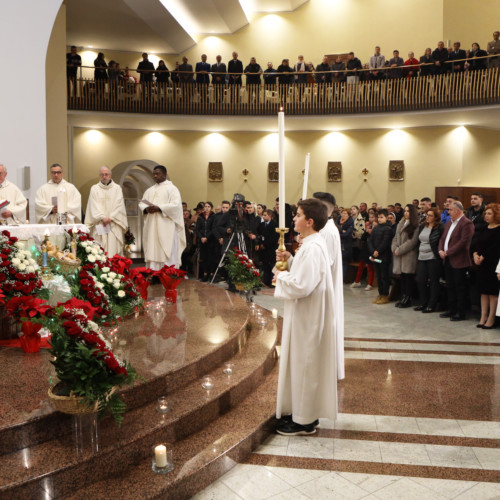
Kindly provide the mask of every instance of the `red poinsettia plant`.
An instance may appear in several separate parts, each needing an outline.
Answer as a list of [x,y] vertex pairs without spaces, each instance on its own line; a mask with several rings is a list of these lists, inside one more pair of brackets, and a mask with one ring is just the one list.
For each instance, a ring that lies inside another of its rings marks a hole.
[[97,402],[100,416],[109,410],[119,426],[122,422],[125,405],[115,389],[134,382],[137,377],[136,371],[128,362],[119,360],[114,354],[110,343],[102,334],[97,324],[91,320],[99,309],[85,301],[74,298],[54,308],[48,320],[44,318],[37,320],[53,332],[50,340],[51,352],[54,357],[51,362],[55,367],[56,373],[60,381],[53,390],[57,395],[68,396],[72,394],[83,397],[82,404],[91,405]]
[[165,266],[158,271],[154,271],[154,275],[158,277],[163,285],[167,290],[171,289],[175,289],[183,279],[185,279],[187,272],[183,270],[175,268],[175,266]]
[[232,282],[239,285],[242,285],[245,290],[251,290],[262,286],[258,269],[254,266],[253,261],[244,253],[236,247],[227,252],[228,257],[228,261],[225,267]]

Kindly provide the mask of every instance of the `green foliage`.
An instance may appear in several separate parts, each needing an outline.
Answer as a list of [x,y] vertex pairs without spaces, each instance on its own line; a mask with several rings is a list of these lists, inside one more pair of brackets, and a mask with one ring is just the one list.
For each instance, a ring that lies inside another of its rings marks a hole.
[[261,286],[262,284],[260,278],[259,272],[255,267],[247,255],[236,249],[227,251],[228,261],[225,266],[225,268],[230,278],[233,283],[243,285],[245,290],[252,290]]

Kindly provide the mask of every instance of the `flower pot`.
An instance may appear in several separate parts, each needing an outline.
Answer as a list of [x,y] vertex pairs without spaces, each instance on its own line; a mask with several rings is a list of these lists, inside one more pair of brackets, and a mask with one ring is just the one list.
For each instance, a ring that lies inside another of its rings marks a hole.
[[240,283],[236,283],[235,286],[235,288],[239,291],[244,291],[245,289],[244,284]]
[[94,413],[98,411],[98,406],[97,402],[91,405],[87,403],[83,403],[84,397],[75,396],[72,391],[69,396],[60,396],[56,394],[57,390],[56,389],[59,385],[59,383],[49,388],[48,393],[49,398],[53,403],[57,411],[67,414],[79,414]]
[[168,289],[166,290],[165,291],[165,298],[167,303],[171,304],[175,304],[177,301],[177,290],[175,289]]
[[41,338],[39,334],[31,335],[23,335],[19,338],[21,347],[25,353],[35,353],[39,352],[41,344]]

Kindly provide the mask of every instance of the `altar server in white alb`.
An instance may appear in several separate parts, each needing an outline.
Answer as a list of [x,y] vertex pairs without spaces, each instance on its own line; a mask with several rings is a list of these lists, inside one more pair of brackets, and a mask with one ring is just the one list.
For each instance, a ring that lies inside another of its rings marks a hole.
[[334,294],[334,301],[333,305],[335,325],[337,363],[337,377],[339,381],[345,378],[344,345],[344,312],[343,279],[341,243],[339,231],[331,218],[336,202],[335,198],[330,193],[322,192],[315,192],[312,197],[320,200],[326,207],[329,219],[325,226],[320,232],[326,242],[330,260],[332,279]]
[[50,175],[51,179],[37,190],[35,202],[36,210],[36,219],[37,223],[46,224],[57,224],[57,213],[67,214],[67,224],[79,223],[81,220],[81,195],[74,185],[63,179],[63,167],[59,164],[53,164],[50,168]]
[[6,180],[7,174],[7,168],[2,164],[0,164],[0,203],[7,201],[10,203],[2,209],[0,209],[0,219],[5,220],[9,224],[22,224],[26,223],[26,212],[27,200],[17,186]]
[[145,217],[143,236],[143,243],[146,265],[153,270],[159,270],[165,265],[180,267],[181,261],[181,256],[186,244],[181,195],[179,191],[167,177],[167,170],[163,165],[157,165],[152,172],[156,184],[145,192],[139,206]]
[[123,196],[122,188],[112,180],[112,173],[108,166],[101,166],[99,173],[100,181],[91,188],[86,211],[85,223],[89,227],[91,236],[103,247],[110,257],[123,254],[124,236],[128,226],[125,206]]
[[278,258],[282,257],[288,260],[289,271],[277,271],[275,296],[284,299],[284,314],[277,397],[277,408],[276,415],[279,420],[275,430],[281,435],[303,435],[315,433],[320,418],[327,418],[334,421],[337,415],[337,380],[335,323],[333,307],[333,289],[330,260],[325,240],[319,232],[325,225],[328,219],[326,208],[323,203],[315,199],[298,201],[297,215],[294,219],[296,231],[300,232],[302,244],[293,258],[289,252],[278,252]]

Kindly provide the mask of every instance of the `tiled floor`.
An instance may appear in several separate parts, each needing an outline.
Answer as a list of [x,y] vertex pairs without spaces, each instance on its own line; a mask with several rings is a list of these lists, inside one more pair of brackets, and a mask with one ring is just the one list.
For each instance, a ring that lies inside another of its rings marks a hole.
[[[396,309],[393,304],[378,306],[370,304],[377,292],[345,287],[345,334],[346,380],[339,384],[339,417],[335,423],[322,419],[317,435],[290,437],[272,435],[250,456],[246,463],[237,465],[228,473],[196,496],[196,500],[219,499],[326,499],[335,498],[358,499],[500,499],[500,365],[500,330],[483,330],[475,328],[477,317],[461,323],[452,323],[434,314],[422,314],[409,309]],[[283,310],[281,302],[272,296],[272,291],[265,291],[255,296],[255,302],[269,309],[276,307],[281,315]]]

